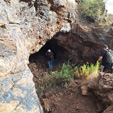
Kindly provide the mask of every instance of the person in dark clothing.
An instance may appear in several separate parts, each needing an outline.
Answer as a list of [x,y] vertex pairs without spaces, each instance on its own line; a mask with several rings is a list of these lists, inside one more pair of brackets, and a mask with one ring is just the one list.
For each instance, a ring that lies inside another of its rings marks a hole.
[[52,69],[53,65],[52,65],[54,58],[53,52],[49,49],[48,49],[45,55],[46,55],[48,59],[48,63],[49,69]]
[[107,67],[111,67],[112,71],[113,74],[113,63],[108,63],[107,60],[107,54],[108,46],[106,45],[103,46],[103,51],[97,61],[100,62],[102,59],[102,66],[104,66],[103,71],[104,73]]

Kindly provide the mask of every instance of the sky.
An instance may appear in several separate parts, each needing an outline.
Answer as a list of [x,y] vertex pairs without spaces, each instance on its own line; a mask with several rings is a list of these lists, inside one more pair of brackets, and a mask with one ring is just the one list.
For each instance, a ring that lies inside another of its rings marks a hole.
[[108,14],[113,14],[113,0],[104,0],[104,1],[106,4],[106,9],[108,10]]

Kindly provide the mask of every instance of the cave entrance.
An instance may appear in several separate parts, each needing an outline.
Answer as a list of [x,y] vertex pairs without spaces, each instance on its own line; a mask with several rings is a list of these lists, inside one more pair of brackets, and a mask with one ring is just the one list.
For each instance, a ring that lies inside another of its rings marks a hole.
[[[46,103],[47,102],[43,100],[46,99],[51,103],[56,101],[53,100],[55,99],[51,100],[51,95],[55,93],[52,92],[54,92],[49,85],[50,88],[48,88],[40,86],[40,84],[38,87],[37,81],[40,80],[41,80],[41,83],[44,84],[45,80],[48,80],[48,78],[44,77],[50,71],[48,67],[46,55],[45,54],[48,49],[51,49],[54,54],[54,58],[59,61],[59,64],[65,63],[67,62],[69,58],[68,56],[69,52],[65,49],[62,47],[58,45],[57,39],[55,39],[54,36],[51,40],[47,41],[47,42],[39,51],[39,52],[32,54],[29,59],[30,62],[29,67],[31,70],[34,76],[33,75],[33,80],[35,84],[36,91],[42,105],[45,113],[49,113],[49,111],[47,112],[45,105],[45,103],[49,106],[49,103]],[[61,87],[58,87],[58,91],[61,92],[55,95],[58,95],[54,98],[57,99],[57,97],[58,97],[62,100],[55,104],[59,106],[55,106],[51,108],[57,111],[55,112],[57,113],[63,111],[61,110],[65,111],[65,105],[66,106],[67,106],[66,108],[68,108],[69,105],[72,105],[72,109],[67,109],[68,112],[68,110],[72,113],[72,112],[74,109],[76,113],[75,105],[76,106],[81,106],[80,110],[81,109],[82,111],[82,108],[86,110],[86,111],[91,109],[89,108],[92,108],[90,112],[89,110],[89,113],[93,110],[93,112],[91,113],[96,113],[96,108],[94,99],[93,98],[95,97],[88,97],[82,96],[80,91],[78,89],[80,88],[77,88],[80,84],[77,86],[77,84],[73,84],[72,89],[68,90],[64,88],[64,90],[61,84]],[[47,89],[42,92],[44,94],[39,93],[38,90],[42,88],[43,91],[43,87],[44,88]],[[53,69],[56,70],[57,70],[58,66],[53,66]],[[62,104],[63,106],[59,111],[59,109]],[[92,106],[86,107],[87,104]],[[81,101],[83,101],[83,104],[81,104]],[[62,94],[64,95],[63,97],[61,96]],[[71,98],[68,96],[71,95]],[[65,90],[67,91],[65,94]],[[61,94],[60,97],[59,96],[59,94]],[[43,95],[42,97],[39,95]],[[64,102],[63,104],[61,103]],[[66,105],[65,103],[66,101]],[[72,104],[73,103],[75,104]]]
[[[48,67],[47,60],[47,58],[45,54],[48,49],[51,49],[54,54],[54,58],[59,61],[59,64],[66,63],[69,59],[69,52],[65,49],[63,47],[59,46],[57,39],[54,36],[51,40],[47,41],[47,42],[39,51],[39,52],[32,54],[29,58],[29,67],[34,76],[33,77],[33,82],[34,80],[36,90],[41,103],[44,109],[46,109],[43,103],[44,103],[44,98],[47,99],[47,98],[50,99],[49,101],[54,102],[55,102],[54,99],[52,100],[51,101],[51,97],[50,93],[53,94],[51,90],[51,88],[46,90],[46,94],[44,89],[43,93],[45,93],[41,99],[40,95],[37,90],[39,90],[39,87],[43,89],[44,87],[38,86],[37,81],[41,79],[42,79],[43,84],[47,78],[44,78],[45,75],[50,71]],[[96,107],[96,103],[94,99],[94,96],[88,97],[82,96],[81,94],[80,87],[81,79],[80,81],[76,80],[77,84],[73,84],[72,89],[68,90],[65,94],[65,89],[63,90],[59,88],[59,92],[61,91],[55,98],[55,99],[60,96],[58,95],[61,94],[61,101],[59,102],[57,107],[52,107],[52,109],[55,108],[53,109],[59,110],[60,107],[62,108],[61,111],[65,111],[65,108],[68,108],[69,105],[73,105],[72,107],[72,111],[70,108],[71,113],[74,109],[76,113],[77,112],[79,111],[76,111],[75,106],[79,106],[81,107],[80,109],[81,111],[83,107],[83,111],[86,110],[86,111],[90,110],[89,113],[92,111],[92,113],[96,113],[97,108]],[[54,65],[53,68],[55,70],[57,70],[58,66],[59,65]],[[64,95],[62,98],[62,94],[64,93]],[[61,104],[63,103],[61,102],[66,102],[66,105],[65,103]],[[86,105],[91,105],[87,107]],[[68,96],[71,95],[71,98]],[[62,107],[61,106],[61,105],[65,105]],[[81,101],[83,102],[81,105]],[[49,106],[49,102],[47,105]],[[48,113],[50,112],[46,112],[44,113]],[[55,112],[57,113],[60,111]],[[68,105],[67,106],[67,107],[64,106]],[[75,99],[72,98],[74,97]],[[45,102],[46,104],[46,101]],[[72,104],[73,103],[75,104]],[[67,110],[68,112],[68,109]]]
[[49,70],[48,66],[47,57],[45,54],[48,49],[52,49],[50,50],[54,53],[54,57],[55,61],[59,62],[57,64],[57,65],[55,64],[53,64],[53,69],[51,70],[56,70],[58,66],[59,63],[60,64],[61,64],[68,61],[68,58],[66,54],[68,54],[68,51],[66,50],[62,47],[58,45],[57,39],[53,38],[51,40],[47,41],[47,43],[38,51],[40,52],[35,53],[31,55],[30,54],[29,60],[30,64],[29,62],[29,66],[31,70],[34,75],[33,79],[34,81],[35,82],[38,78],[39,75],[43,75],[47,73]]

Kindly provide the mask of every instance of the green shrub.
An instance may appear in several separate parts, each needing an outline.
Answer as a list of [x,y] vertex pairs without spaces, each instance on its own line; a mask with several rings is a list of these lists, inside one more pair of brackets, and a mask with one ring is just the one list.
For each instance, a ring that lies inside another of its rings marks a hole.
[[75,72],[75,76],[79,77],[83,77],[82,76],[84,77],[87,76],[92,73],[94,72],[98,72],[99,68],[99,63],[98,61],[95,65],[93,64],[89,65],[85,65],[85,64],[79,67],[76,67]]
[[75,76],[82,77],[83,75],[83,77],[87,76],[92,73],[96,71],[98,71],[99,67],[99,63],[97,61],[96,65],[93,64],[89,65],[85,65],[85,64],[81,66],[76,66],[75,68],[75,64],[70,64],[69,61],[66,65],[65,62],[63,65],[62,63],[62,67],[61,65],[58,70],[54,71],[52,71],[48,74],[47,74],[42,77],[37,81],[37,85],[36,86],[38,95],[42,97],[46,93],[50,94],[52,92],[56,93],[59,88],[67,88],[73,84],[74,82]]
[[55,79],[66,78],[71,78],[73,76],[73,72],[74,72],[72,67],[69,63],[67,64],[64,63],[62,66],[60,71],[58,72],[57,70],[55,74],[55,72],[51,72],[51,74],[55,77],[57,78]]
[[52,77],[53,75],[54,81],[54,86],[58,85],[58,84],[62,85],[60,83],[64,84],[64,85],[69,83],[73,81],[74,80],[73,77],[74,79],[74,74],[75,70],[73,66],[74,65],[71,65],[68,61],[68,64],[65,64],[65,63],[62,65],[60,70],[59,71],[55,71],[51,72]]
[[60,87],[58,86],[66,88],[70,86],[74,81],[74,77],[75,67],[74,69],[75,65],[71,64],[68,62],[66,65],[65,63],[61,66],[60,66],[59,70],[49,72],[51,73],[46,75],[43,77],[44,78],[38,80],[37,83],[38,88],[37,92],[39,95],[40,96],[44,95],[45,92],[49,92],[50,90],[54,92],[56,91],[57,87]]
[[100,20],[99,19],[103,12],[104,4],[103,0],[85,0],[84,2],[80,2],[79,9],[81,16],[82,17],[84,18],[92,21],[97,22],[102,21]]

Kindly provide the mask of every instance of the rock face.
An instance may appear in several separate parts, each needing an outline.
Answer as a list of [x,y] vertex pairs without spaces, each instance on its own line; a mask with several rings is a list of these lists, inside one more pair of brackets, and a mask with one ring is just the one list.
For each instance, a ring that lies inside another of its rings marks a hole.
[[101,72],[94,81],[94,78],[93,81],[88,80],[88,82],[84,84],[83,84],[82,88],[83,86],[88,90],[83,90],[90,93],[92,93],[96,96],[97,102],[98,104],[98,102],[102,103],[101,104],[99,104],[104,106],[104,108],[98,108],[100,111],[106,108],[108,108],[102,113],[108,113],[109,110],[109,112],[112,111],[113,105],[112,106],[113,100],[113,75],[109,73],[103,73]]
[[98,95],[100,100],[107,106],[108,106],[113,103],[113,78],[112,74],[107,73],[103,74],[104,73],[100,74],[100,79],[99,79],[97,91],[95,89],[95,94]]
[[14,76],[6,77],[2,78],[2,80],[0,80],[0,113],[26,113],[24,112],[29,113],[43,113],[43,111],[37,96],[36,94],[34,85],[32,79],[32,74],[28,67],[26,67],[26,70],[17,74],[12,75]]
[[[19,72],[22,68],[24,71],[25,67],[24,64],[28,64],[28,59],[30,54],[39,51],[41,47],[45,44],[47,40],[51,39],[54,34],[58,31],[69,21],[74,22],[75,10],[74,0],[68,1],[63,1],[57,0],[53,1],[41,0],[31,1],[31,2],[20,0],[20,2],[11,0],[5,2],[1,0],[0,5],[1,12],[0,13],[1,18],[0,23],[0,58],[1,62],[0,66],[1,71],[0,74],[1,76],[5,74],[6,73],[14,73]],[[15,66],[16,69],[14,69],[14,64]],[[18,68],[21,67],[20,69]]]
[[67,52],[62,54],[64,59],[66,57],[67,57],[74,60],[73,61],[80,64],[81,63],[90,62],[95,63],[97,60],[103,49],[103,44],[107,44],[109,48],[113,49],[113,37],[112,39],[113,34],[112,33],[113,29],[111,26],[110,29],[106,29],[100,26],[89,26],[87,23],[87,26],[83,25],[76,24],[72,24],[71,26],[71,30],[69,32],[65,32],[65,31],[57,33],[56,37],[55,35],[54,38],[56,40],[57,40],[58,45],[64,48]]
[[74,16],[75,18],[75,0],[0,0],[0,89],[1,87],[0,94],[0,112],[9,113],[7,112],[16,113],[26,113],[24,112],[31,113],[42,113],[43,111],[40,105],[40,103],[36,95],[35,90],[34,84],[32,81],[32,76],[33,76],[27,66],[30,54],[34,53],[40,50],[40,49],[47,41],[47,40],[51,39],[54,34],[61,29],[64,25],[68,23],[69,24],[75,21]]
[[103,113],[112,113],[113,111],[113,105],[112,105],[106,109]]

